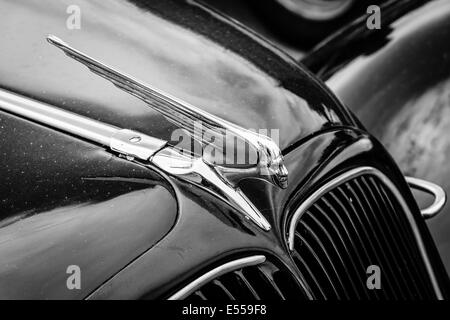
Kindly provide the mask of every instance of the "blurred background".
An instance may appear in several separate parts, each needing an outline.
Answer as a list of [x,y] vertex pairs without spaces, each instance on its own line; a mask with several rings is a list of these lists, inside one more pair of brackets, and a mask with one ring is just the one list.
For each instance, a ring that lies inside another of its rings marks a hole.
[[365,14],[368,6],[374,4],[380,4],[387,1],[373,0],[269,0],[201,0],[203,2],[252,29],[283,49],[297,60],[301,59],[308,50],[334,32],[356,18]]

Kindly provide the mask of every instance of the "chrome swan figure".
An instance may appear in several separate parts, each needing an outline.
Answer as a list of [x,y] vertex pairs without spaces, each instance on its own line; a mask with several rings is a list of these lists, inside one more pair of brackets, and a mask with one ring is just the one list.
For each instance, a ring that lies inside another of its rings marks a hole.
[[[110,81],[119,88],[142,100],[149,106],[164,115],[167,119],[186,132],[203,146],[201,155],[189,153],[166,141],[131,130],[114,126],[92,119],[0,89],[0,109],[70,134],[74,134],[97,144],[108,147],[111,151],[131,161],[137,161],[145,165],[153,165],[176,178],[187,181],[218,197],[243,214],[245,218],[267,231],[271,229],[269,222],[253,204],[239,187],[239,182],[244,179],[261,179],[283,189],[288,186],[288,174],[281,151],[274,141],[268,137],[245,129],[209,113],[111,68],[75,49],[54,36],[48,36],[47,41],[63,50],[65,54],[87,66],[91,71]],[[204,138],[204,134],[211,134],[226,139],[230,134],[250,147],[255,155],[254,160],[247,164],[224,163],[216,161],[215,154],[220,153],[226,157],[226,150],[216,142],[222,139],[215,139],[211,142]],[[200,122],[202,126],[195,126]]]

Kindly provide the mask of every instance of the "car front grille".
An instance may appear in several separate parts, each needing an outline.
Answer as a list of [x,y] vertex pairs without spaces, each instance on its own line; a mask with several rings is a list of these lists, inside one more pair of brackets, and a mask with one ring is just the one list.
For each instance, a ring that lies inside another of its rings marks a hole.
[[232,270],[217,277],[213,278],[191,291],[184,299],[190,301],[217,300],[223,301],[234,300],[278,300],[307,299],[305,295],[305,291],[289,271],[271,262],[264,259],[262,263]]
[[[289,269],[275,259],[260,255],[233,260],[207,272],[173,295],[168,299],[185,299],[191,301],[214,300],[283,300],[287,299],[390,300],[436,299],[442,297],[426,253],[412,213],[396,186],[382,173],[374,168],[364,167],[348,171],[324,184],[305,199],[301,199],[299,207],[292,216],[288,216],[287,244],[293,263]],[[369,287],[374,270],[379,272],[380,288]]]
[[[317,299],[418,299],[437,298],[413,230],[412,223],[408,218],[406,210],[392,190],[381,177],[361,170],[361,175],[348,175],[348,179],[341,179],[340,183],[332,184],[318,192],[316,198],[311,200],[311,205],[305,206],[294,216],[295,220],[289,232],[293,259],[313,297]],[[378,266],[380,271],[381,289],[368,290],[367,280],[373,272],[365,273],[370,265]]]

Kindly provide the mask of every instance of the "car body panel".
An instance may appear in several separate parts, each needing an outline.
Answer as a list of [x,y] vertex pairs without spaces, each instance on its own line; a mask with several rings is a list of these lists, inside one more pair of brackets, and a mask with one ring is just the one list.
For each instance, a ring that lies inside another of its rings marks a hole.
[[[249,129],[280,129],[280,147],[284,148],[323,127],[351,123],[345,110],[338,105],[332,95],[324,94],[324,89],[292,60],[250,33],[245,34],[226,21],[220,21],[216,14],[199,6],[177,1],[154,1],[134,3],[122,0],[109,3],[102,1],[33,1],[20,2],[7,0],[2,2],[2,11],[10,13],[2,19],[1,41],[6,44],[0,52],[0,87],[118,126],[136,130],[169,141],[175,127],[142,102],[92,74],[47,43],[46,35],[52,33],[92,56],[140,80],[218,116]],[[65,13],[68,5],[78,5],[82,12],[81,29],[70,30],[65,26],[69,15]],[[180,25],[186,21],[191,21],[192,25]],[[219,38],[215,32],[228,36]]]
[[[110,154],[101,148],[72,137],[2,112],[0,118],[2,152],[0,156],[2,183],[0,187],[0,296],[4,299],[51,299],[82,298],[160,240],[171,230],[177,219],[177,205],[170,185],[157,172],[134,164]],[[66,281],[72,273],[65,273],[70,265],[81,268],[81,290],[68,290]]]
[[[259,183],[249,182],[241,187],[259,208],[272,207],[264,213],[273,227],[270,232],[262,233],[251,225],[245,225],[244,229],[235,222],[232,214],[219,203],[215,204],[214,217],[204,211],[211,212],[203,200],[207,196],[203,191],[190,188],[185,185],[176,183],[181,205],[180,220],[176,227],[157,247],[153,247],[90,295],[88,299],[122,299],[126,298],[141,299],[153,299],[169,296],[207,270],[245,254],[263,254],[277,258],[289,268],[292,264],[292,259],[286,252],[285,228],[293,211],[297,208],[299,203],[325,182],[337,175],[363,164],[385,171],[393,180],[396,186],[405,196],[410,205],[421,236],[424,240],[424,244],[444,296],[448,294],[447,290],[448,280],[436,249],[401,172],[393,165],[393,161],[380,144],[366,133],[358,130],[347,129],[343,130],[329,130],[312,137],[286,155],[285,161],[294,183],[290,184],[286,190],[282,190],[266,186],[269,190],[267,200],[257,196],[263,192]],[[148,270],[156,271],[145,277],[140,276]],[[206,226],[200,230],[199,225]],[[137,284],[130,287],[130,283]]]
[[[53,33],[106,63],[225,119],[250,129],[280,129],[280,147],[286,147],[325,128],[353,124],[351,116],[321,84],[288,57],[262,40],[214,12],[197,4],[178,1],[131,2],[127,1],[33,1],[20,2],[7,0],[0,3],[1,12],[8,12],[1,21],[0,88],[122,128],[131,129],[169,141],[175,128],[159,114],[134,97],[120,90],[67,57],[46,42],[46,34]],[[121,159],[101,148],[71,136],[2,112],[0,116],[2,179],[0,209],[0,296],[5,299],[26,298],[50,299],[83,298],[147,250],[155,245],[174,228],[180,206],[188,207],[178,199],[171,180],[156,168]],[[198,212],[208,226],[208,219],[223,221],[235,234],[227,242],[231,246],[247,236],[248,221],[241,221],[240,214],[210,195],[202,195],[204,209]],[[78,266],[82,273],[81,290],[69,290],[67,282],[71,274],[66,272],[70,265]],[[71,4],[81,8],[81,30],[67,28]],[[223,206],[224,218],[216,211]],[[185,227],[181,224],[176,224],[176,231]]]
[[[0,193],[5,204],[0,229],[0,256],[3,264],[0,268],[0,282],[6,290],[0,293],[3,298],[164,298],[202,271],[234,257],[261,252],[274,256],[294,272],[296,281],[300,281],[287,250],[284,229],[293,198],[299,199],[330,177],[356,166],[371,164],[388,174],[409,202],[438,278],[442,278],[439,261],[405,180],[390,157],[378,143],[358,127],[355,120],[322,83],[285,55],[241,26],[234,24],[216,12],[191,1],[80,1],[4,1],[0,4],[9,12],[1,22],[0,40],[9,44],[0,50],[0,87],[100,121],[168,140],[174,128],[167,121],[144,104],[98,77],[45,42],[46,33],[53,33],[89,54],[129,74],[225,119],[247,128],[262,129],[279,129],[279,145],[283,149],[291,179],[289,187],[283,191],[261,180],[245,180],[238,185],[270,223],[273,229],[266,232],[244,218],[241,214],[211,193],[163,172],[151,164],[123,158],[102,148],[71,136],[1,112],[3,174],[10,184]],[[81,30],[66,29],[66,8],[72,3],[82,8]],[[67,265],[78,265],[81,270],[81,290],[69,290]]]
[[[399,165],[404,174],[431,181],[440,185],[450,194],[450,167],[448,163],[450,156],[450,18],[450,2],[444,0],[426,2],[414,1],[389,11],[389,22],[377,33],[369,33],[362,24],[351,32],[342,32],[334,37],[330,43],[325,43],[305,59],[305,63],[323,76],[329,86],[336,94],[358,117],[366,128],[383,143]],[[450,273],[450,207],[448,203],[440,214],[427,222],[449,273]],[[330,55],[326,62],[320,57],[337,50],[337,42],[348,46],[346,50],[339,47],[340,52],[346,52],[346,56],[335,53]],[[430,199],[418,194],[422,208],[429,204]]]

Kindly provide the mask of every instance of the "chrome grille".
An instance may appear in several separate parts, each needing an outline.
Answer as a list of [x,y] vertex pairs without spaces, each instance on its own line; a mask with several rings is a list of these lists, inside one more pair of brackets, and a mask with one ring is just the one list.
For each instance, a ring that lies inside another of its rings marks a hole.
[[217,300],[219,301],[240,300],[293,300],[306,299],[306,291],[300,286],[298,282],[289,271],[264,258],[260,263],[242,267],[227,272],[211,278],[204,282],[187,290],[182,294],[177,294],[174,298],[192,301]]
[[[289,235],[293,258],[314,298],[319,299],[421,299],[436,298],[437,294],[433,286],[432,275],[424,262],[426,258],[418,245],[419,240],[414,232],[412,223],[398,198],[379,176],[361,170],[361,175],[348,175],[348,178],[333,186],[320,190],[311,205],[305,206],[295,214]],[[369,290],[366,283],[368,276],[365,271],[369,265],[378,265],[381,271],[381,290]]]

